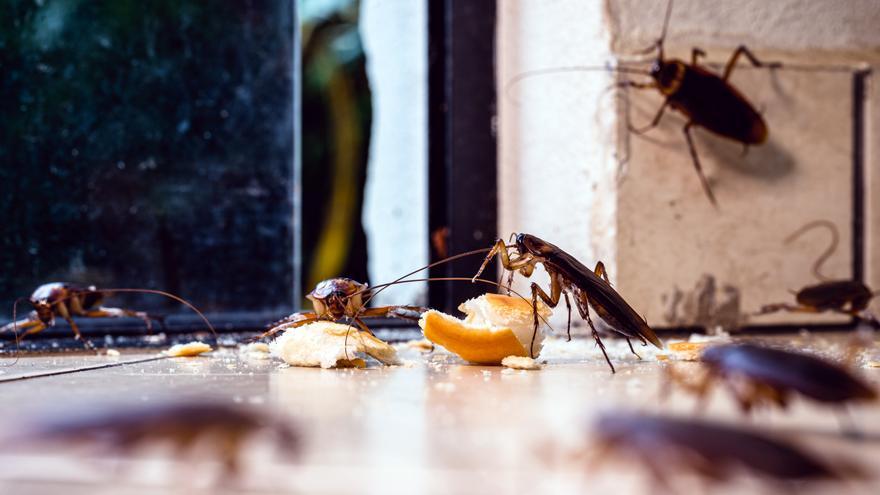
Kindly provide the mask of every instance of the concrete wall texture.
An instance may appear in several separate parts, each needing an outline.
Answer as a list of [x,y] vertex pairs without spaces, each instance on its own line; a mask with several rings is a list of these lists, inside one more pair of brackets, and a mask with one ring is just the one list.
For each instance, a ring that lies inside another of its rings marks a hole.
[[[817,282],[809,267],[828,243],[829,233],[818,229],[785,246],[783,240],[806,221],[830,219],[840,229],[841,245],[823,269],[832,278],[851,278],[853,262],[853,156],[863,152],[866,198],[864,211],[866,283],[880,288],[880,182],[878,89],[873,76],[865,76],[866,94],[854,95],[854,72],[872,69],[880,60],[880,0],[779,0],[773,1],[677,0],[673,9],[666,39],[666,56],[689,60],[692,46],[705,50],[708,69],[719,73],[737,45],[745,44],[760,58],[786,64],[779,70],[755,69],[742,57],[730,80],[762,115],[769,127],[769,141],[742,154],[742,145],[698,128],[694,133],[695,145],[721,208],[715,210],[704,196],[682,132],[684,115],[668,109],[659,126],[638,137],[626,130],[626,113],[637,127],[648,123],[664,100],[656,90],[615,91],[612,77],[603,71],[563,72],[510,81],[529,70],[635,60],[633,53],[650,45],[661,32],[667,2],[660,0],[559,1],[519,0],[499,2],[500,232],[528,231],[555,243],[591,266],[600,258],[607,263],[614,286],[655,326],[719,323],[713,314],[737,306],[736,313],[748,313],[769,302],[794,302],[789,290]],[[840,318],[783,314],[746,319],[745,323],[762,324],[836,321]],[[862,132],[864,147],[855,150],[855,132]],[[853,119],[858,106],[865,113],[862,123]],[[562,306],[553,325],[565,323]]]

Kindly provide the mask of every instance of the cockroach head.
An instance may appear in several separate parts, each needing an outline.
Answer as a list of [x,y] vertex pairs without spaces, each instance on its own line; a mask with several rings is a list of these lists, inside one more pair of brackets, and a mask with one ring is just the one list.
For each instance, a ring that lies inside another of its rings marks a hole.
[[39,320],[46,325],[52,325],[54,322],[54,311],[51,304],[48,299],[43,299],[35,300],[31,299],[30,302],[36,313]]
[[657,83],[660,88],[667,88],[673,86],[679,75],[679,69],[674,63],[667,63],[661,58],[657,58],[652,63],[650,70],[650,75]]
[[524,233],[517,234],[515,243],[517,250],[520,255],[528,254],[537,257],[545,257],[553,252],[553,246],[542,240],[532,235]]

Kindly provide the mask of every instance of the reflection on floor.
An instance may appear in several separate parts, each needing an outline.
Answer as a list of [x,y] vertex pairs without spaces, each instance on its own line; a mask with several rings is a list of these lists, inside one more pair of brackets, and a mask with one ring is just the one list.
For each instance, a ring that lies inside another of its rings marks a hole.
[[[298,462],[281,459],[267,443],[255,439],[246,450],[244,475],[234,482],[224,479],[211,453],[177,460],[161,444],[146,448],[134,458],[118,459],[107,453],[84,448],[47,450],[19,444],[0,445],[0,493],[123,494],[183,492],[244,493],[653,493],[655,486],[636,461],[586,462],[584,454],[590,421],[598,412],[618,408],[684,415],[694,414],[694,400],[678,390],[661,399],[662,363],[655,352],[637,348],[644,360],[635,358],[621,341],[608,343],[619,372],[612,376],[591,340],[550,341],[541,359],[547,362],[539,372],[466,365],[441,350],[430,355],[401,344],[404,365],[353,370],[292,369],[274,360],[241,355],[234,349],[222,349],[197,358],[171,358],[66,375],[0,383],[0,430],[7,433],[34,411],[63,415],[80,407],[111,407],[115,403],[151,403],[182,398],[221,401],[279,413],[300,426],[305,438],[304,452]],[[796,400],[788,412],[760,411],[750,420],[740,416],[725,390],[716,390],[703,413],[703,417],[767,428],[797,442],[824,458],[857,463],[875,479],[814,487],[817,493],[833,488],[839,493],[880,493],[880,404],[851,408],[851,419],[864,433],[861,442],[842,436],[839,418],[829,408]],[[81,355],[25,357],[13,366],[0,368],[0,380],[33,372],[85,365],[140,360],[154,355],[141,350],[116,357]],[[772,338],[831,355],[843,353],[843,337],[827,333]],[[746,478],[724,488],[731,493],[754,492],[761,482]],[[701,489],[698,479],[677,479],[675,493]],[[875,385],[880,383],[880,369],[863,368],[858,371]],[[695,363],[678,363],[682,370],[694,370]]]

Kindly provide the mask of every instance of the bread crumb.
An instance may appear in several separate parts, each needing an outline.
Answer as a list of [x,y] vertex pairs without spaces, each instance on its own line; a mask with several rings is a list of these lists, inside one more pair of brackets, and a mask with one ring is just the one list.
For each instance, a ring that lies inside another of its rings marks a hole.
[[326,321],[318,321],[285,332],[269,345],[272,355],[282,358],[289,365],[306,367],[337,368],[366,367],[365,355],[387,365],[401,364],[393,347],[373,336],[350,326]]
[[536,370],[541,369],[541,366],[533,359],[529,357],[515,356],[506,356],[501,362],[502,366],[509,368],[523,370]]
[[115,358],[120,356],[120,352],[118,350],[114,349],[106,349],[105,354],[106,356]]
[[419,340],[412,340],[405,343],[406,347],[419,350],[426,351],[433,351],[435,346],[432,342],[424,338]]
[[244,357],[250,359],[259,359],[261,360],[270,358],[270,349],[268,344],[261,342],[253,342],[251,343],[239,346],[239,354]]
[[672,351],[672,355],[676,360],[685,361],[698,361],[701,353],[704,349],[713,343],[710,341],[690,341],[688,342],[671,342],[667,344],[668,350]]
[[880,368],[880,361],[873,360],[865,363],[864,367],[867,368]]
[[195,341],[185,344],[178,344],[163,352],[166,356],[173,357],[193,357],[213,350],[210,345],[200,342]]

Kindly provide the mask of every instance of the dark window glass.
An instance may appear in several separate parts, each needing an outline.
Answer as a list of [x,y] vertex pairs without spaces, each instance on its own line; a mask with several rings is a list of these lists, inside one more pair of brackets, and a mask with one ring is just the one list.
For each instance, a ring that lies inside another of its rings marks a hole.
[[[9,0],[0,13],[0,210],[4,213],[0,228],[0,303],[9,308],[14,297],[27,295],[42,282],[63,281],[107,287],[157,287],[184,296],[206,311],[290,311],[293,300],[292,242],[293,86],[294,15],[291,1],[117,0],[102,2],[68,0],[22,1]],[[154,296],[117,297],[112,304],[167,309],[178,307]]]

